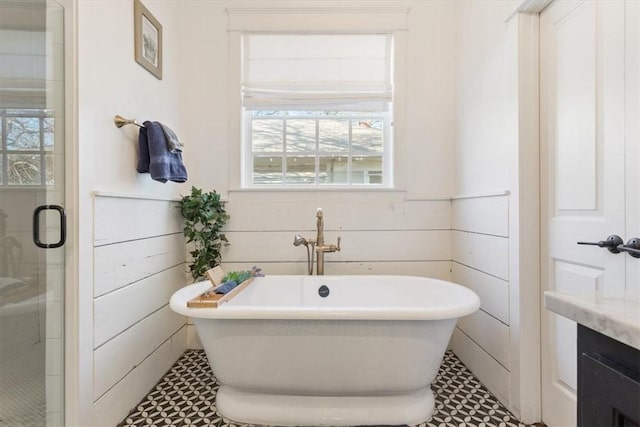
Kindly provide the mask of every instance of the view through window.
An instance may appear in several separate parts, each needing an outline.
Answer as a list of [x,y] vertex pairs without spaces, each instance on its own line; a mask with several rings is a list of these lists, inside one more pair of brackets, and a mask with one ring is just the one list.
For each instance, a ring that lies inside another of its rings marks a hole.
[[378,112],[309,111],[252,111],[250,115],[250,130],[252,145],[252,184],[291,184],[295,185],[318,184],[335,184],[342,185],[365,184],[382,184],[385,141],[385,133],[388,128],[388,115]]
[[0,132],[1,136],[0,155],[0,186],[41,186],[54,184],[54,119],[50,110],[21,110],[0,110]]

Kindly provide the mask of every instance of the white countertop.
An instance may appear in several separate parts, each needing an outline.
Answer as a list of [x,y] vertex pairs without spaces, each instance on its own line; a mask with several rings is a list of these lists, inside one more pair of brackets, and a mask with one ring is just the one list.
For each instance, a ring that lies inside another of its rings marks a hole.
[[544,307],[551,311],[635,348],[640,350],[640,302],[621,299],[605,298],[591,298],[548,291],[544,293]]

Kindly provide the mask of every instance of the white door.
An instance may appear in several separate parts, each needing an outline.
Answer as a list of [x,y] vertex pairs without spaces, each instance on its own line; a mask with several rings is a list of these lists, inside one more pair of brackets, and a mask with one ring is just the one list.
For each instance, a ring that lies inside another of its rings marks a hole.
[[[625,6],[625,102],[626,106],[625,117],[625,127],[627,188],[626,192],[627,198],[627,234],[626,239],[634,238],[640,238],[640,1],[628,1]],[[627,267],[627,298],[633,300],[640,301],[640,259],[631,259],[625,256]]]
[[[625,86],[625,3],[621,1],[562,1],[554,1],[540,14],[540,95],[542,219],[542,289],[598,297],[622,296],[625,292],[625,254],[615,254],[596,246],[578,246],[577,241],[598,242],[615,233],[625,239]],[[543,309],[541,346],[542,354],[542,419],[550,427],[576,425],[577,356],[575,323]]]

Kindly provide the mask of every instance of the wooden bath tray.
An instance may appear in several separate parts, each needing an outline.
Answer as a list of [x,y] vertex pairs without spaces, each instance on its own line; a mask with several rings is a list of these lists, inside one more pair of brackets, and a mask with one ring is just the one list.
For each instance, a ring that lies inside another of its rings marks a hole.
[[216,308],[230,300],[238,294],[251,283],[252,283],[254,278],[252,277],[244,281],[225,294],[216,294],[215,291],[221,284],[221,280],[225,275],[222,269],[219,266],[207,271],[207,276],[214,286],[202,294],[187,301],[187,307],[196,308]]

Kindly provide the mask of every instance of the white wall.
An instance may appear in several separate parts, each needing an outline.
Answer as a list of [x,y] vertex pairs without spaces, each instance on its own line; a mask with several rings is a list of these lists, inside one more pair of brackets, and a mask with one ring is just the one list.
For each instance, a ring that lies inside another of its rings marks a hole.
[[481,296],[482,306],[479,312],[459,322],[452,341],[452,347],[462,360],[507,407],[525,422],[539,421],[539,259],[537,99],[537,18],[520,14],[512,15],[522,2],[516,1],[457,1],[456,88],[455,193],[463,197],[453,201],[453,278],[474,290]]
[[[232,215],[229,232],[232,242],[229,261],[270,261],[302,263],[303,259],[300,248],[293,253],[275,256],[257,249],[249,255],[251,248],[276,248],[288,252],[295,232],[311,231],[315,226],[315,208],[334,206],[327,216],[328,229],[355,228],[362,232],[379,229],[410,228],[399,223],[388,211],[411,210],[421,221],[420,230],[449,229],[448,222],[429,222],[430,210],[448,209],[439,199],[431,203],[426,200],[446,198],[450,193],[453,130],[451,125],[453,108],[451,75],[453,62],[450,52],[452,37],[451,23],[453,8],[448,2],[385,2],[391,4],[410,5],[406,75],[406,125],[399,130],[403,137],[394,141],[400,158],[396,166],[401,187],[398,192],[290,192],[274,193],[255,191],[242,192],[232,187],[237,178],[229,164],[240,160],[233,156],[240,142],[228,124],[240,111],[229,111],[229,97],[238,96],[238,88],[230,87],[226,8],[259,5],[265,7],[263,2],[184,2],[183,34],[186,41],[184,55],[184,78],[191,83],[184,89],[182,99],[185,133],[189,144],[195,148],[185,155],[195,166],[192,184],[206,188],[214,188],[229,200],[228,208]],[[381,219],[365,226],[355,223],[351,226],[345,224],[362,211],[351,212],[347,207],[353,194],[357,200],[373,200],[366,212],[371,216],[382,215]],[[340,254],[327,256],[327,260],[362,261],[357,252],[362,249],[360,242],[354,246],[351,235],[344,235],[345,250]],[[264,210],[266,203],[266,210],[250,220],[260,223],[244,223],[233,213],[259,208]],[[251,239],[252,245],[241,255],[245,247],[233,246],[233,237]],[[302,2],[279,2],[280,6],[302,8],[319,3],[306,1]],[[274,242],[272,232],[286,232],[286,242]],[[295,205],[299,219],[289,214],[291,204]],[[426,261],[428,256],[414,256],[408,258]],[[376,258],[385,259],[382,251]],[[239,232],[256,234],[235,235]]]
[[488,192],[503,191],[508,189],[509,147],[505,132],[505,123],[508,117],[508,81],[507,54],[508,42],[505,20],[517,6],[517,2],[509,1],[456,1],[457,19],[455,24],[457,40],[455,55],[457,59],[455,79],[456,83],[455,146],[455,187],[454,194],[480,194]]
[[[452,191],[453,111],[455,100],[452,96],[454,81],[450,78],[453,71],[453,3],[445,1],[392,1],[363,3],[374,7],[395,6],[409,6],[408,16],[406,76],[397,77],[406,84],[405,123],[399,130],[402,137],[396,140],[396,154],[401,158],[396,165],[399,185],[409,199],[426,199],[443,196],[448,197]],[[240,143],[229,124],[240,111],[229,111],[230,97],[239,97],[239,88],[229,87],[230,71],[226,8],[323,7],[351,7],[353,2],[322,2],[305,0],[272,2],[248,1],[182,1],[183,25],[183,78],[190,83],[183,88],[182,107],[185,138],[194,148],[185,154],[197,173],[191,181],[195,186],[214,188],[225,196],[237,178],[229,175],[234,172],[228,162],[237,162],[232,153]],[[319,202],[332,199],[332,193],[324,192],[318,198]],[[360,1],[360,10],[367,10]],[[253,200],[261,198],[258,192]]]
[[[481,298],[481,311],[458,322],[452,342],[452,348],[461,359],[504,404],[509,404],[509,268],[508,199],[509,147],[504,128],[508,115],[507,32],[504,20],[513,9],[511,2],[490,1],[486,2],[465,1],[457,3],[456,87],[455,194],[471,197],[453,201],[453,279],[475,290]],[[503,196],[487,197],[482,196],[499,193]]]
[[[452,340],[452,349],[482,382],[505,404],[509,405],[509,272],[508,197],[509,149],[504,127],[508,112],[507,93],[507,53],[508,43],[505,19],[513,8],[510,2],[489,1],[485,2],[466,1],[457,3],[456,87],[455,142],[455,194],[471,197],[453,201],[453,276],[456,281],[475,290],[481,298],[481,311],[459,321]],[[493,197],[482,197],[493,193],[505,195]]]
[[[173,314],[166,304],[172,291],[184,283],[184,242],[181,236],[181,221],[174,201],[189,186],[152,181],[149,175],[136,173],[138,129],[131,125],[118,130],[112,122],[115,114],[141,121],[156,120],[170,125],[180,136],[183,132],[181,90],[184,86],[181,75],[182,48],[180,6],[178,2],[146,0],[144,4],[163,26],[164,77],[160,81],[134,61],[133,2],[129,0],[80,1],[75,5],[76,21],[77,128],[77,151],[68,155],[77,165],[77,222],[71,249],[77,256],[78,356],[79,376],[76,380],[79,398],[79,425],[116,425],[160,378],[186,348],[185,319]],[[189,172],[195,167],[187,162]]]

